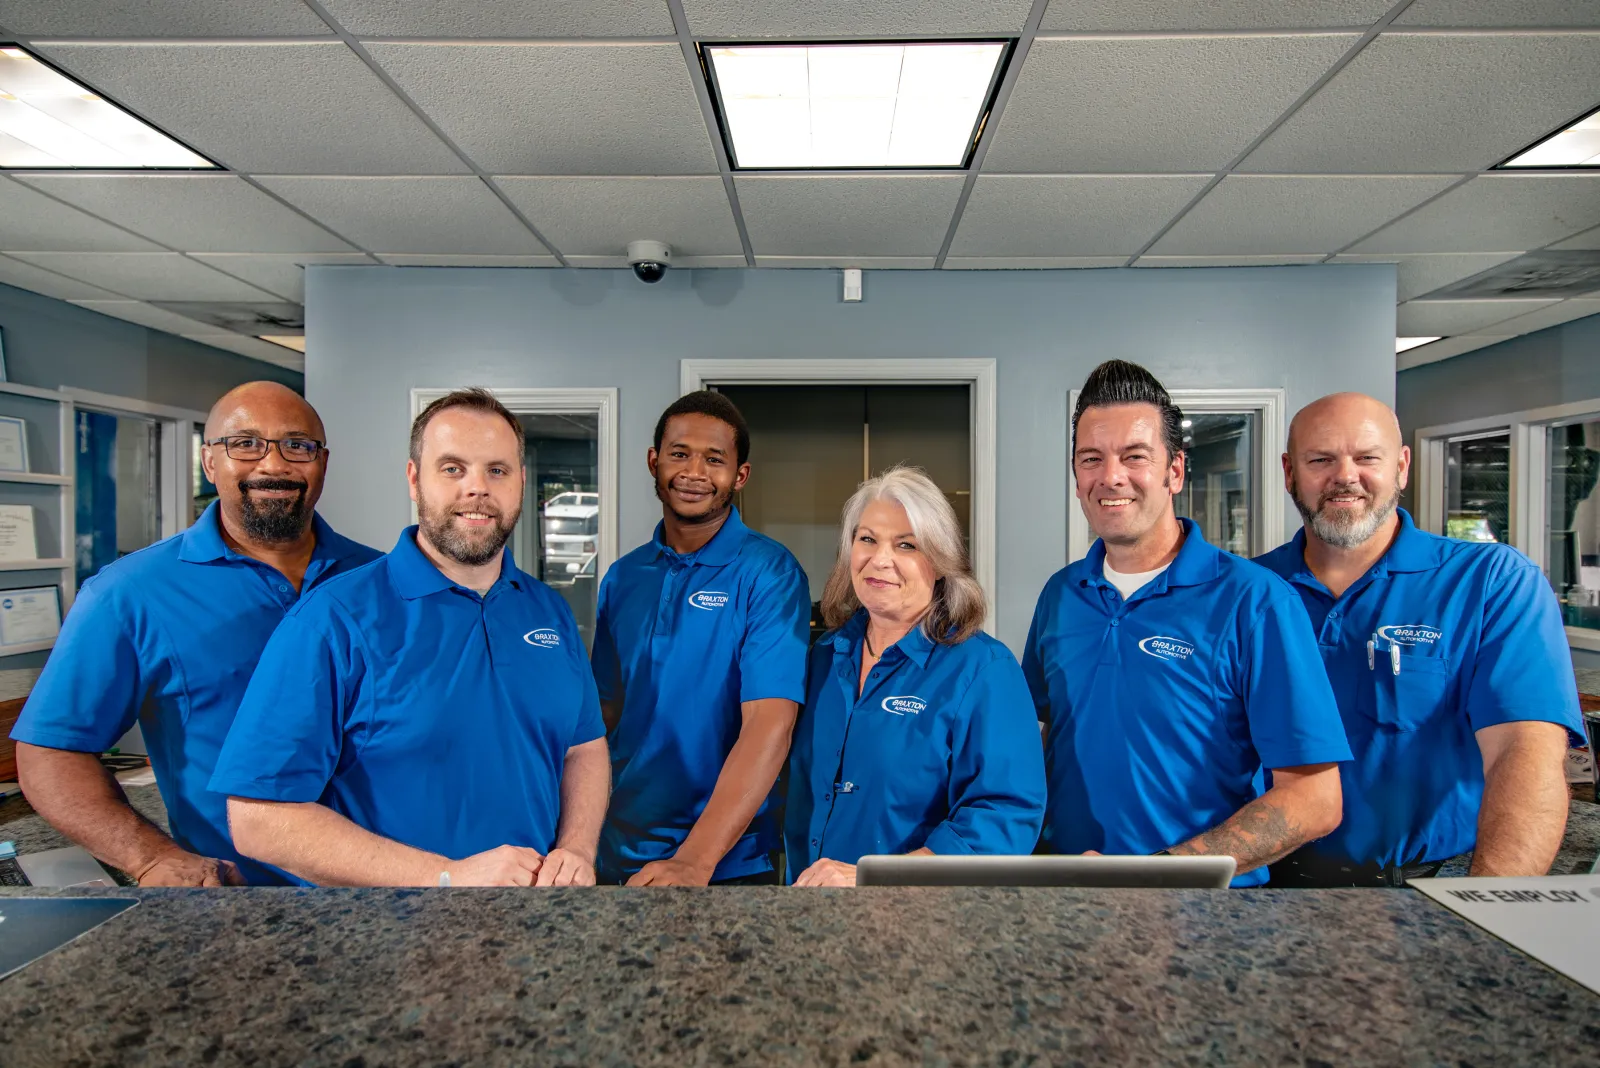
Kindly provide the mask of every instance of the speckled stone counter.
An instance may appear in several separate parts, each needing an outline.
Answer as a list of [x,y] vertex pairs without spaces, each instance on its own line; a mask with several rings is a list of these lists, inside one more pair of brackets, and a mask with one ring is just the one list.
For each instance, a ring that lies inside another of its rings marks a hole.
[[141,905],[0,984],[0,1050],[7,1065],[290,1064],[347,1066],[523,1063],[600,1065],[875,1064],[1594,1065],[1600,1045],[1600,999],[1411,891],[1153,891],[906,889],[803,891],[776,888],[732,890],[98,891],[140,897]]

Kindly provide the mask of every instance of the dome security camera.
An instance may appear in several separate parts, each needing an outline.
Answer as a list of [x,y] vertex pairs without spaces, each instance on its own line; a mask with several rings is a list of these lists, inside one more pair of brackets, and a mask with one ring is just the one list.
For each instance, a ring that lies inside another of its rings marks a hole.
[[670,266],[672,253],[670,246],[663,242],[647,240],[629,242],[627,253],[629,262],[635,274],[643,283],[652,284],[660,281]]

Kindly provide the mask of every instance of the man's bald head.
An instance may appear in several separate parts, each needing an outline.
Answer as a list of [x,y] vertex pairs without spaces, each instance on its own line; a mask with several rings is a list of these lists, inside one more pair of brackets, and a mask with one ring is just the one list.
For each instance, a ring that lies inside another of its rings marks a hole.
[[[207,477],[216,484],[224,528],[235,542],[267,548],[297,543],[311,536],[313,513],[324,483],[328,453],[324,425],[316,412],[300,394],[276,382],[256,381],[233,388],[215,403],[207,418],[202,463]],[[284,455],[282,444],[262,445],[262,439],[276,443],[288,439],[302,439],[323,445],[309,461],[303,449],[292,450],[296,458]]]
[[1394,411],[1377,399],[1358,393],[1340,393],[1321,398],[1299,411],[1292,421],[1283,462],[1286,486],[1305,522],[1306,535],[1336,549],[1353,550],[1369,544],[1373,538],[1392,538],[1399,495],[1408,480],[1410,458]]
[[259,411],[262,416],[273,415],[303,425],[305,434],[318,440],[325,440],[325,429],[318,413],[300,394],[280,383],[263,380],[245,383],[225,393],[211,408],[206,421],[204,434],[207,440],[239,431],[229,426],[238,426],[241,415],[247,423],[250,416]]

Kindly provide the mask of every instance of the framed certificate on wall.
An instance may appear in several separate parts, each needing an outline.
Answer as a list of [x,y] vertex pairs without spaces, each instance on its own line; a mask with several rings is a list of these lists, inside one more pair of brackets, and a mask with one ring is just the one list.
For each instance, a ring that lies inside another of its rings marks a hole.
[[0,416],[0,472],[29,472],[27,443],[27,422],[19,417]]
[[42,587],[0,591],[0,654],[7,648],[52,640],[58,636],[61,622],[59,592],[57,586]]

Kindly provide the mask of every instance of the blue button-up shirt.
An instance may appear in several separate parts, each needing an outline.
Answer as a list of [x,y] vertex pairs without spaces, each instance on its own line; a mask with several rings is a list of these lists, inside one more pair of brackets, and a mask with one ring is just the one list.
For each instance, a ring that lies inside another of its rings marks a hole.
[[1558,604],[1541,570],[1513,547],[1456,541],[1418,530],[1408,513],[1399,509],[1400,527],[1388,551],[1337,599],[1305,564],[1305,532],[1257,561],[1290,581],[1308,610],[1355,756],[1340,766],[1345,810],[1342,826],[1312,847],[1333,858],[1388,865],[1447,859],[1473,847],[1484,782],[1481,751],[1473,732],[1495,724],[1533,720],[1561,724],[1584,745],[1574,677]]
[[[1022,663],[1040,718],[1048,722],[1046,761],[1050,793],[1043,838],[1051,852],[1149,855],[1218,826],[1265,791],[1263,769],[1338,762],[1351,756],[1304,608],[1288,585],[1265,569],[1207,544],[1193,521],[1184,518],[1184,543],[1170,566],[1126,601],[1104,578],[1105,546],[1097,540],[1087,557],[1054,574],[1039,599]],[[1258,885],[1268,880],[1266,867],[1236,877],[1235,885]]]
[[[234,861],[251,883],[282,883],[282,874],[240,856],[231,845],[224,799],[210,793],[206,786],[251,674],[271,634],[302,595],[274,567],[229,549],[222,536],[219,505],[213,502],[190,529],[109,564],[85,583],[64,622],[56,645],[11,735],[18,741],[62,750],[101,752],[139,722],[176,844],[193,853]],[[373,560],[382,554],[336,534],[320,517],[314,517],[315,546],[301,586],[306,594],[336,575]]]
[[925,847],[936,854],[1031,854],[1038,840],[1046,798],[1043,757],[1034,709],[1019,665],[1004,644],[981,632],[956,645],[934,643],[919,626],[885,651],[858,694],[861,647],[868,616],[863,609],[845,626],[821,639],[812,651],[806,703],[795,732],[791,756],[785,833],[788,880],[792,882],[806,867],[822,858],[853,864],[868,854],[903,854]]
[[604,736],[598,701],[578,631],[566,602],[542,583],[519,571],[505,551],[500,576],[485,595],[454,584],[422,554],[411,526],[388,556],[326,585],[295,608],[267,645],[210,782],[217,794],[283,802],[320,802],[372,833],[456,860],[509,843],[547,853],[555,844],[566,750]]
[[[666,546],[660,524],[652,541],[616,561],[602,581],[592,662],[602,701],[621,701],[621,717],[610,737],[614,785],[599,852],[601,876],[613,880],[626,878],[651,861],[672,857],[699,818],[742,727],[742,703],[768,698],[803,702],[810,610],[807,577],[783,545],[745,527],[735,508],[716,535],[694,554],[680,555]],[[768,871],[779,840],[769,796],[747,830],[717,866],[712,879],[721,880]]]

